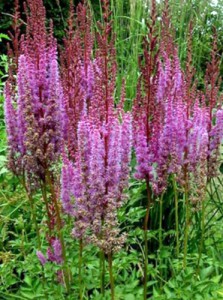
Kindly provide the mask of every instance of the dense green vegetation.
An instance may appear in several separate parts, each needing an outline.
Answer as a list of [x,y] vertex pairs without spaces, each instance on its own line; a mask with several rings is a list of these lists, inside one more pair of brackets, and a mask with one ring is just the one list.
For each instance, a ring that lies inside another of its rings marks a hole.
[[[176,233],[174,197],[176,196],[174,183],[170,182],[168,188],[163,197],[163,204],[161,208],[159,199],[153,202],[150,212],[148,231],[148,299],[161,300],[214,300],[223,299],[223,179],[221,175],[208,183],[203,210],[197,209],[191,210],[187,259],[187,266],[182,269],[185,219],[183,192],[178,193],[180,253],[176,256]],[[13,14],[13,1],[0,2],[0,12],[4,13],[0,23],[0,47],[2,44],[0,55],[0,299],[10,300],[19,299],[79,299],[78,267],[80,260],[78,252],[79,243],[69,235],[74,225],[69,217],[63,216],[66,225],[63,229],[66,240],[69,260],[68,265],[72,273],[72,285],[71,292],[67,294],[63,284],[58,284],[55,273],[60,269],[56,264],[47,264],[42,267],[36,255],[38,244],[29,201],[21,182],[7,169],[7,147],[3,108],[4,102],[3,92],[8,70],[8,63],[6,53],[6,44],[9,40],[7,33],[12,19],[6,13]],[[116,300],[136,300],[143,299],[143,278],[144,246],[143,225],[147,199],[145,182],[137,181],[131,177],[130,186],[127,192],[128,200],[118,213],[121,232],[127,232],[127,240],[122,249],[113,256],[113,270],[115,282]],[[204,89],[204,76],[213,41],[213,26],[217,32],[218,54],[222,61],[223,43],[222,33],[223,27],[223,0],[215,6],[206,0],[169,0],[170,10],[181,62],[184,68],[188,41],[189,22],[193,24],[192,38],[193,64],[196,69],[196,78],[200,90]],[[130,108],[136,95],[136,87],[140,73],[138,65],[139,57],[143,56],[142,39],[147,31],[146,23],[149,15],[149,1],[119,0],[111,0],[111,7],[114,17],[113,27],[116,37],[115,44],[117,51],[118,68],[116,100],[120,97],[123,77],[126,81],[126,109]],[[100,295],[100,271],[98,250],[95,246],[89,245],[84,248],[82,260],[83,268],[83,299],[110,299],[109,276],[107,270],[105,276],[105,296]],[[45,0],[47,18],[53,18],[55,35],[58,39],[61,49],[69,6],[68,0],[59,1]],[[41,251],[45,253],[48,246],[46,241],[47,229],[45,225],[47,221],[45,209],[42,199],[42,194],[38,191],[34,196],[37,221],[40,226]],[[94,18],[94,28],[101,17],[101,7],[99,1],[89,1]],[[204,230],[202,255],[199,254],[202,231]],[[162,2],[158,4],[159,17],[163,6]],[[136,164],[134,154],[131,164],[133,170]],[[223,163],[219,171],[223,174]],[[160,225],[160,213],[163,219]],[[222,63],[219,68],[222,72]]]

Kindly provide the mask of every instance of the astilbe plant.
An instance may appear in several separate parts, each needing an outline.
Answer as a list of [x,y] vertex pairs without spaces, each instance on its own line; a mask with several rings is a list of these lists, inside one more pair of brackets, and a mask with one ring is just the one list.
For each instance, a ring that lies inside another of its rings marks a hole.
[[[68,21],[68,27],[64,41],[64,46],[60,53],[61,69],[61,77],[63,89],[63,97],[61,105],[62,115],[63,152],[69,159],[68,161],[63,154],[64,163],[69,162],[66,166],[66,171],[63,167],[61,183],[63,183],[62,196],[64,213],[73,214],[72,206],[70,203],[70,189],[69,184],[73,185],[72,180],[72,176],[73,172],[72,167],[76,160],[76,154],[78,150],[78,125],[84,110],[86,110],[91,98],[93,81],[92,56],[93,48],[93,41],[94,37],[91,28],[92,22],[90,14],[90,9],[86,2],[79,3],[76,10],[76,19],[73,3],[73,1],[70,1],[70,11]],[[78,235],[79,241],[79,273],[80,295],[80,299],[82,299],[82,273],[83,237],[81,232],[85,229],[77,228],[78,224],[82,225],[81,218],[83,211],[79,205],[76,211],[76,220],[81,220],[76,222],[76,232],[80,231]]]
[[[145,236],[145,259],[144,282],[144,299],[147,299],[147,268],[148,250],[147,239],[148,221],[152,199],[155,195],[160,197],[160,211],[162,207],[162,195],[165,191],[169,183],[169,178],[175,178],[179,186],[183,188],[186,210],[186,219],[184,245],[184,268],[186,264],[188,230],[190,219],[190,208],[191,204],[199,206],[203,199],[211,167],[214,165],[219,156],[219,148],[223,133],[221,124],[222,120],[222,110],[216,101],[219,88],[217,81],[219,76],[216,58],[216,44],[212,53],[212,61],[208,68],[206,78],[206,89],[205,94],[197,90],[196,85],[193,81],[193,70],[189,53],[187,68],[188,73],[184,74],[179,61],[177,48],[173,41],[173,36],[168,9],[168,1],[166,1],[162,19],[162,28],[161,32],[162,38],[158,44],[155,30],[156,18],[155,1],[152,1],[151,14],[151,22],[148,26],[148,39],[144,39],[144,65],[140,64],[141,68],[141,75],[139,79],[137,95],[133,107],[134,144],[137,163],[135,177],[146,181],[148,200],[144,226]],[[210,163],[213,158],[214,164]],[[213,122],[216,117],[215,125]]]
[[36,211],[35,204],[33,198],[33,192],[30,188],[30,181],[26,180],[27,176],[26,168],[24,162],[23,158],[25,153],[23,148],[21,148],[21,138],[19,135],[20,125],[18,120],[19,116],[17,107],[18,95],[17,79],[18,67],[19,58],[21,53],[21,33],[20,28],[22,23],[26,24],[21,20],[20,11],[19,1],[15,0],[15,5],[13,18],[12,25],[12,31],[9,32],[9,36],[11,37],[11,44],[8,43],[7,47],[8,49],[8,78],[5,84],[4,94],[5,98],[5,102],[4,107],[6,128],[8,143],[8,167],[20,181],[26,192],[27,197],[29,201],[31,210],[32,220],[36,230],[38,244],[38,248],[40,248],[40,238],[36,215]]
[[[191,207],[198,208],[202,208],[202,222],[201,226],[204,231],[204,200],[206,191],[206,187],[212,177],[216,176],[220,151],[219,150],[223,136],[223,132],[221,124],[222,118],[222,110],[219,100],[219,71],[218,67],[219,63],[217,59],[216,36],[215,38],[212,53],[212,60],[207,69],[206,81],[207,83],[207,77],[211,78],[210,91],[206,82],[205,92],[198,91],[196,87],[196,82],[193,82],[191,75],[194,71],[189,67],[191,51],[189,44],[188,55],[188,63],[186,71],[190,72],[181,75],[183,81],[179,90],[178,95],[182,92],[182,100],[177,100],[177,107],[173,111],[172,117],[174,121],[171,126],[171,120],[166,123],[170,125],[172,135],[175,129],[177,134],[176,138],[172,137],[171,142],[173,145],[176,141],[177,151],[170,148],[168,156],[177,168],[168,170],[168,176],[172,173],[177,179],[178,185],[183,188],[186,210],[186,218],[184,242],[184,267],[186,267],[188,233],[191,216]],[[216,162],[211,175],[210,171],[212,164],[212,160]],[[180,114],[177,113],[180,109]],[[168,116],[170,112],[168,109]],[[169,142],[166,141],[165,145]]]
[[156,103],[158,62],[159,49],[158,42],[158,33],[156,27],[156,1],[151,1],[151,22],[147,24],[148,28],[148,34],[143,41],[143,50],[144,62],[140,61],[141,76],[139,78],[137,89],[137,94],[133,104],[133,142],[137,163],[135,176],[138,180],[142,179],[146,181],[147,193],[147,204],[146,213],[144,221],[145,260],[144,263],[144,299],[147,299],[147,283],[148,253],[148,238],[147,233],[150,210],[152,203],[152,197],[151,182],[154,186],[154,177],[153,170],[154,156],[158,151],[157,147],[158,139],[157,134],[162,123],[162,111],[160,107],[161,101]]
[[[122,94],[122,99],[116,110],[114,100],[116,76],[116,64],[114,42],[114,37],[111,33],[111,26],[109,5],[109,1],[102,1],[103,13],[103,23],[98,24],[100,30],[97,36],[98,48],[97,47],[95,58],[88,63],[92,69],[92,75],[94,80],[89,84],[89,79],[84,76],[88,88],[91,88],[90,96],[82,96],[83,108],[77,131],[77,148],[74,155],[75,159],[74,162],[65,157],[62,172],[62,187],[61,194],[64,210],[73,216],[75,220],[74,226],[73,235],[80,239],[98,246],[102,252],[102,273],[104,272],[104,253],[108,255],[109,264],[112,299],[114,299],[114,285],[112,271],[112,254],[120,248],[124,241],[125,235],[121,235],[118,227],[117,214],[117,210],[122,204],[125,198],[123,193],[128,184],[128,180],[131,145],[131,114],[124,112],[123,104],[124,100],[124,91]],[[102,293],[104,288],[104,274],[102,274]]]
[[[63,95],[58,66],[57,44],[53,34],[53,27],[51,22],[49,33],[46,29],[46,13],[42,1],[30,1],[28,0],[25,5],[26,19],[26,33],[20,38],[20,54],[18,58],[18,63],[16,83],[16,90],[10,80],[6,83],[5,94],[5,104],[6,126],[8,135],[9,153],[9,166],[16,175],[22,176],[24,184],[30,195],[40,187],[46,207],[48,218],[49,239],[53,238],[55,234],[59,236],[62,248],[62,254],[65,262],[65,250],[62,232],[62,224],[59,206],[54,185],[55,178],[52,169],[53,164],[57,162],[62,148],[62,141],[63,137],[61,127],[61,104]],[[57,232],[53,231],[54,227],[53,224],[56,224]],[[68,288],[68,277],[66,274],[66,285]],[[55,222],[51,219],[55,218]]]

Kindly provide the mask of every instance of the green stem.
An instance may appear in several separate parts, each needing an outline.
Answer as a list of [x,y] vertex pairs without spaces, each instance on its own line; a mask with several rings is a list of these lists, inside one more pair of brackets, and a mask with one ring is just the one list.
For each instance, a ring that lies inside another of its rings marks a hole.
[[79,244],[79,296],[80,300],[84,299],[83,298],[83,294],[82,279],[82,270],[83,254],[83,241],[84,240],[80,239]]
[[200,264],[202,253],[204,246],[204,241],[205,225],[205,203],[203,199],[202,203],[201,220],[201,236],[199,250],[198,264],[198,268],[197,269],[199,273]]
[[47,197],[46,186],[45,184],[41,184],[41,189],[43,200],[45,204],[47,213],[47,224],[49,232],[50,237],[51,235],[51,231],[50,218],[51,218],[49,205]]
[[[105,293],[105,254],[104,250],[101,249],[100,254],[100,279],[101,289],[101,293],[104,299]],[[101,227],[100,238],[104,237],[103,236],[104,217],[102,214],[101,219]],[[107,190],[107,185],[106,187],[106,192]]]
[[173,178],[173,186],[174,192],[175,208],[175,227],[176,243],[176,258],[180,257],[179,256],[179,217],[178,212],[179,214],[178,205],[178,194],[176,181],[174,176]]
[[105,257],[104,252],[102,249],[100,252],[100,277],[101,289],[101,293],[104,298],[105,292]]
[[148,267],[148,241],[147,230],[144,230],[144,241],[145,245],[144,256],[145,254],[144,263],[144,300],[148,299],[147,298],[147,283],[148,277],[147,273]]
[[39,231],[37,219],[36,215],[36,211],[34,203],[34,198],[33,200],[32,193],[28,190],[24,177],[22,180],[23,189],[24,188],[28,199],[30,204],[32,219],[33,224],[34,224],[37,237],[38,247],[39,250],[41,246],[41,243]]
[[115,300],[115,296],[114,281],[113,273],[112,260],[112,254],[110,253],[109,252],[108,257],[109,270],[110,282],[111,296],[111,300]]
[[60,0],[56,0],[57,5],[58,5],[60,16],[61,19],[63,24],[63,28],[66,29],[66,24],[64,19],[63,14],[60,3]]
[[47,169],[46,173],[47,179],[48,186],[49,184],[50,191],[56,214],[56,221],[58,233],[62,249],[63,264],[64,276],[66,288],[68,293],[69,293],[70,289],[70,272],[67,266],[67,262],[65,245],[62,230],[62,222],[60,214],[60,209],[57,200],[56,194],[54,188],[53,182],[52,181],[50,172]]
[[149,180],[146,181],[147,191],[147,204],[146,213],[144,221],[144,241],[145,245],[144,256],[145,254],[144,263],[144,300],[147,300],[147,292],[148,270],[148,235],[147,230],[148,232],[148,226],[149,216],[151,205],[152,200],[151,189],[149,185]]
[[[159,257],[160,273],[161,278],[162,276],[162,267],[161,269],[162,262],[161,255],[161,251],[163,244],[162,227],[163,211],[163,198],[164,194],[163,192],[160,198],[160,203],[159,220]],[[162,282],[161,283],[162,285]]]
[[36,211],[33,198],[32,195],[33,194],[28,193],[27,196],[28,196],[31,208],[32,218],[34,224],[37,237],[38,247],[39,250],[41,246],[41,241],[39,231],[36,215]]
[[24,230],[23,228],[22,233],[20,236],[21,236],[21,254],[22,252],[24,259],[26,256],[24,245],[24,238],[25,240],[24,234]]
[[44,292],[44,296],[46,300],[48,300],[48,295],[46,289],[47,285],[44,271],[44,267],[42,265],[42,287]]
[[183,268],[185,269],[187,265],[187,257],[188,239],[189,230],[190,214],[189,200],[188,193],[188,188],[186,183],[185,188],[185,195],[184,193],[185,201],[185,207],[186,211],[185,224],[184,241],[184,253],[183,264]]
[[161,251],[162,245],[162,238],[163,240],[162,233],[162,227],[163,211],[163,192],[160,198],[160,206],[159,221],[159,251]]

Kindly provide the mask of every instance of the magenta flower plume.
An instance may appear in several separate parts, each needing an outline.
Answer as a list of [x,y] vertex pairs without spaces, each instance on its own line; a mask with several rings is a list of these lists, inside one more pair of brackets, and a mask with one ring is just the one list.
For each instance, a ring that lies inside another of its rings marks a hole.
[[[133,107],[133,132],[135,153],[137,162],[135,176],[137,179],[146,180],[152,188],[154,194],[161,194],[166,189],[168,182],[168,177],[172,174],[177,174],[177,179],[180,185],[184,186],[189,179],[187,183],[191,188],[191,194],[194,202],[198,201],[199,197],[203,199],[200,194],[199,190],[205,190],[205,186],[208,179],[207,170],[211,171],[211,166],[216,165],[216,161],[219,156],[219,147],[222,138],[221,121],[221,109],[216,111],[216,117],[212,110],[216,108],[216,100],[218,88],[218,64],[213,53],[212,56],[212,64],[208,66],[206,78],[206,96],[209,102],[205,102],[200,92],[196,90],[196,85],[193,84],[191,74],[194,74],[194,70],[190,67],[191,59],[189,50],[187,67],[188,75],[185,76],[180,66],[177,49],[174,44],[169,30],[170,26],[168,14],[164,12],[162,21],[164,26],[163,31],[164,38],[160,43],[160,51],[155,46],[157,40],[152,34],[154,29],[151,24],[149,28],[150,33],[149,37],[150,43],[144,40],[144,65],[141,65],[141,76],[138,83],[137,94]],[[214,77],[211,82],[210,70],[214,71]],[[193,182],[197,189],[192,191]],[[166,45],[169,39],[172,46]],[[216,121],[212,124],[215,117]],[[210,80],[211,84],[207,84]]]
[[[73,235],[78,238],[91,242],[97,245],[107,253],[118,250],[124,240],[124,236],[120,235],[118,229],[117,210],[122,204],[125,198],[124,191],[128,185],[129,167],[132,141],[131,114],[125,113],[123,107],[123,98],[117,109],[115,109],[114,96],[116,77],[116,63],[114,43],[114,38],[111,34],[111,24],[108,19],[110,15],[108,1],[103,1],[104,22],[99,24],[101,32],[97,36],[99,47],[96,52],[96,58],[92,60],[89,49],[85,54],[83,61],[81,68],[82,72],[81,88],[82,94],[80,98],[83,103],[78,125],[72,134],[76,132],[76,149],[71,156],[68,148],[68,155],[64,154],[61,182],[61,194],[62,204],[65,211],[73,216],[75,221],[74,224]],[[76,117],[71,111],[71,120]]]
[[220,85],[219,76],[219,62],[217,55],[216,35],[214,35],[214,43],[210,62],[207,67],[205,79],[205,91],[203,95],[197,88],[193,78],[195,71],[192,66],[191,47],[190,40],[185,75],[181,68],[177,48],[174,44],[171,32],[171,25],[168,13],[168,2],[166,2],[162,20],[162,39],[158,46],[154,31],[154,16],[149,27],[149,42],[144,39],[144,60],[141,64],[141,73],[137,89],[137,95],[133,107],[133,136],[135,152],[137,162],[135,175],[136,179],[144,179],[151,188],[154,194],[160,194],[167,188],[169,175],[177,174],[177,180],[180,186],[190,189],[190,197],[194,204],[200,202],[204,197],[205,187],[209,179],[217,174],[219,163],[220,146],[222,139],[222,111],[220,104],[219,89]]
[[[17,82],[16,83],[18,88],[16,93],[6,84],[5,94],[7,99],[5,107],[6,115],[6,125],[9,133],[9,147],[15,149],[15,145],[13,145],[12,134],[17,135],[17,141],[16,156],[20,158],[23,172],[30,174],[29,178],[31,182],[33,178],[44,179],[44,173],[46,169],[50,167],[60,154],[62,141],[61,128],[61,100],[63,96],[59,73],[57,58],[57,46],[52,34],[52,24],[48,34],[45,27],[45,10],[42,1],[28,1],[28,7],[26,12],[27,20],[26,34],[21,44],[21,54],[18,60]],[[17,100],[13,108],[10,103],[10,97]],[[17,124],[14,127],[14,133],[12,133],[12,120]]]
[[208,164],[208,169],[209,177],[212,177],[218,175],[218,171],[220,163],[220,147],[222,143],[223,137],[223,111],[222,109],[218,109],[215,114],[215,118],[216,120],[214,125],[212,125],[212,129],[209,133],[209,143]]
[[57,239],[53,239],[50,244],[51,244],[49,248],[47,250],[47,260],[51,262],[53,262],[59,265],[63,262],[62,253],[61,244],[59,240]]
[[5,101],[4,107],[5,117],[6,128],[8,144],[8,165],[9,169],[13,171],[16,175],[21,175],[22,171],[21,160],[21,156],[19,155],[18,136],[18,129],[16,119],[17,121],[17,112],[15,108],[14,109],[15,101],[12,89],[10,82],[6,82],[5,87],[4,93]]
[[40,262],[43,266],[46,264],[47,260],[46,258],[41,251],[37,251],[36,254]]
[[62,264],[63,260],[62,255],[62,249],[60,241],[56,238],[52,238],[50,242],[50,246],[47,250],[47,259],[41,251],[37,251],[36,253],[38,258],[40,262],[43,266],[45,265],[47,261],[52,262],[53,262],[59,265]]
[[213,44],[211,54],[211,60],[207,66],[205,78],[205,90],[204,95],[209,115],[208,122],[209,145],[208,146],[209,151],[208,156],[208,180],[218,175],[219,166],[220,162],[219,158],[220,156],[220,149],[223,137],[222,124],[222,96],[220,92],[220,86],[222,78],[220,76],[220,58],[218,53],[217,40],[217,36],[216,29],[214,29],[213,36]]
[[62,182],[61,191],[61,196],[63,208],[64,212],[72,216],[73,214],[72,194],[71,193],[72,189],[72,185],[73,181],[74,171],[72,163],[64,157],[63,160],[63,165],[61,175],[61,184]]
[[60,241],[58,239],[54,239],[51,244],[52,245],[53,253],[52,253],[50,248],[48,248],[48,253],[47,251],[48,257],[49,260],[58,264],[61,264],[63,262],[62,253],[62,249]]
[[[123,199],[123,193],[128,184],[129,165],[131,149],[131,118],[130,114],[124,114],[122,123],[115,117],[109,119],[107,132],[103,127],[103,134],[85,115],[79,123],[78,128],[78,150],[75,164],[72,164],[68,159],[64,159],[64,165],[62,171],[62,184],[61,195],[63,206],[66,212],[74,216],[75,220],[73,235],[79,238],[85,238],[110,251],[115,248],[116,239],[110,239],[111,235],[110,230],[115,230],[116,236],[118,231],[117,227],[116,212],[118,207],[122,204]],[[107,166],[105,169],[105,152],[104,135],[108,136]],[[104,222],[102,229],[101,220],[103,216]],[[91,236],[85,236],[91,231]],[[105,236],[101,235],[102,231]]]

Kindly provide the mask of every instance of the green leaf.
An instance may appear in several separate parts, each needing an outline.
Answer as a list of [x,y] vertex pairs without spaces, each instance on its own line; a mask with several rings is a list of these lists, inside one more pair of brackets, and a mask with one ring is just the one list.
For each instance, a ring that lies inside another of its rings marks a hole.
[[202,279],[206,279],[207,277],[211,275],[211,274],[214,270],[214,267],[212,266],[210,266],[204,269],[202,269],[200,274]]
[[221,291],[217,291],[217,294],[221,296],[222,298],[223,296],[223,290],[219,290]]
[[7,160],[6,156],[2,155],[0,155],[0,163],[6,162]]
[[0,34],[0,41],[2,41],[2,39],[11,40],[8,35],[1,33]]
[[164,286],[164,290],[168,298],[169,297],[173,297],[174,295],[170,289],[166,286]]
[[163,247],[160,252],[160,258],[164,258],[162,259],[167,258],[170,256],[170,252],[168,248],[165,248]]
[[160,295],[159,291],[154,287],[153,288],[153,296],[155,297],[159,297]]
[[34,294],[31,292],[21,292],[21,294],[25,297],[27,297],[24,299],[33,299],[31,300],[38,299],[43,299],[41,298],[45,295],[41,294]]
[[26,299],[34,299],[34,296],[32,292],[21,292],[21,293],[25,298]]
[[8,173],[8,169],[4,167],[3,167],[1,168],[0,169],[0,175],[7,173]]
[[126,296],[125,294],[125,300],[135,300],[135,296],[131,294],[127,294]]
[[222,277],[222,275],[217,275],[219,276],[215,276],[210,280],[215,283],[219,283]]
[[24,280],[24,282],[25,282],[30,286],[32,286],[32,279],[28,276],[26,276]]
[[151,281],[148,281],[147,283],[147,287],[149,287],[154,285],[158,282],[155,280]]

